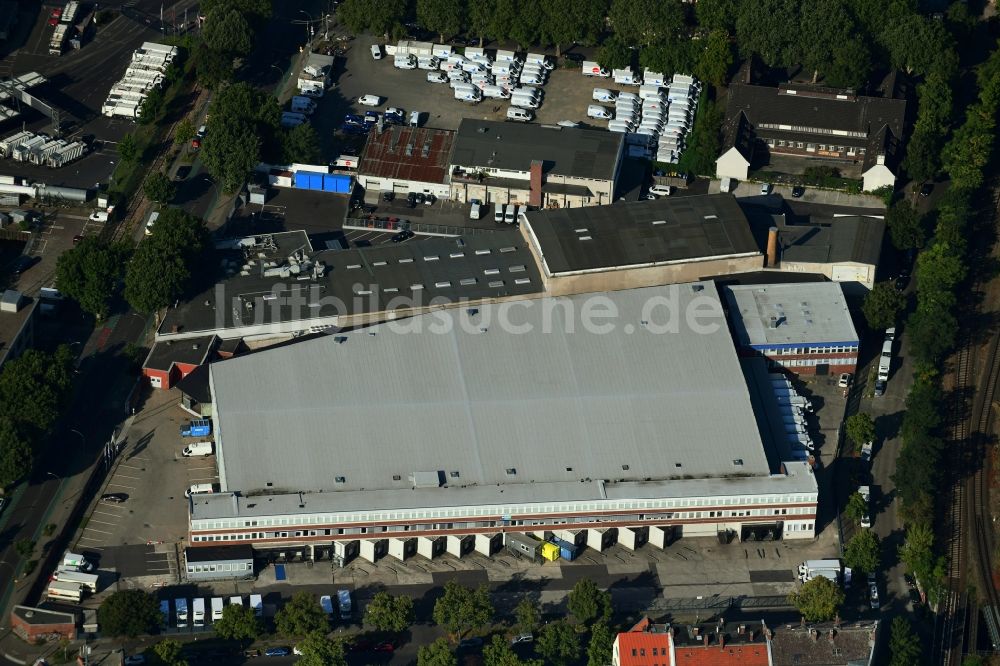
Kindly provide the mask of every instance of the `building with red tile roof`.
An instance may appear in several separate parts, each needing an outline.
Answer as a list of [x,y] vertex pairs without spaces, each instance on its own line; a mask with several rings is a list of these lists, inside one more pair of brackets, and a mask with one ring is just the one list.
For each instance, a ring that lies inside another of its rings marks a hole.
[[613,646],[612,666],[772,666],[770,644],[762,624],[725,624],[722,620],[718,624],[709,626],[656,624],[648,618],[644,618],[631,629],[618,635]]

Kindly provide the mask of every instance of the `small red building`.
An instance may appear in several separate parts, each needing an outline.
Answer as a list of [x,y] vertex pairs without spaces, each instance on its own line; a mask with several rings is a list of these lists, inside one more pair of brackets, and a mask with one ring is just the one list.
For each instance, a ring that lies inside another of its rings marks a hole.
[[218,337],[214,335],[171,341],[156,342],[151,349],[143,365],[142,373],[154,388],[167,390],[198,367],[211,361],[219,343]]
[[761,623],[727,624],[723,622],[713,625],[683,625],[655,624],[648,618],[644,618],[627,632],[618,633],[613,647],[612,666],[773,666],[769,646],[769,640]]
[[40,640],[49,640],[56,636],[70,640],[76,640],[76,618],[74,614],[26,606],[16,605],[11,612],[10,618],[12,631],[26,642],[33,643]]

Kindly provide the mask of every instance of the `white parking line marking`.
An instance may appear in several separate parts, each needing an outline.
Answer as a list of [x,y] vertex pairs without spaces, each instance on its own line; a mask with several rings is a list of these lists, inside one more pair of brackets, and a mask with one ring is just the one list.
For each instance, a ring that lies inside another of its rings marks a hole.
[[[91,537],[83,536],[81,536],[80,539],[81,541],[84,540],[103,542],[103,539],[99,539]],[[88,548],[103,549],[103,546],[88,546]]]
[[110,513],[103,511],[98,511],[94,510],[93,515],[99,515],[112,517],[117,518],[123,517],[124,514],[120,514]]
[[111,482],[110,484],[109,482],[109,487],[113,486],[134,490],[137,488],[115,482]]
[[87,531],[91,531],[98,532],[104,534],[112,534],[112,532],[109,532],[90,527],[89,526],[84,530]]
[[119,473],[116,476],[116,478],[120,477],[122,478],[126,478],[136,480],[141,480],[141,477],[130,476],[125,474]]
[[128,465],[123,463],[119,465],[120,468],[124,468],[133,469],[141,471],[145,468],[134,466]]
[[112,526],[116,526],[119,524],[116,522],[110,522],[98,520],[92,517],[90,522],[91,522],[108,525]]
[[210,476],[208,477],[192,477],[191,480],[196,482],[213,481],[219,478],[216,476]]

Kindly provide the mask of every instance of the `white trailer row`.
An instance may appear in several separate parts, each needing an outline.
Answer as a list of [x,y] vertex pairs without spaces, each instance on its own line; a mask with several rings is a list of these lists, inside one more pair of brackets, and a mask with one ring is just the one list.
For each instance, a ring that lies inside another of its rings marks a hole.
[[150,42],[146,42],[133,53],[131,62],[123,78],[112,87],[106,100],[102,107],[102,114],[108,117],[138,118],[142,105],[150,90],[162,86],[166,76],[166,71],[177,55],[177,47]]
[[82,156],[85,151],[85,144],[78,141],[69,141],[62,139],[51,139],[47,136],[35,134],[27,131],[22,131],[0,140],[0,157],[11,158],[19,162],[24,162],[56,168],[66,165]]

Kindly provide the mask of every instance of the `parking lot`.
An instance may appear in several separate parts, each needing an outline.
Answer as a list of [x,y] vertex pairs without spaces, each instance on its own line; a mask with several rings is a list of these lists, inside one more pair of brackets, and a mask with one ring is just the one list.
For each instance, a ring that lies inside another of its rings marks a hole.
[[54,209],[43,212],[38,231],[24,249],[25,256],[37,258],[36,262],[21,274],[15,277],[14,286],[20,291],[31,296],[37,295],[42,287],[54,286],[56,261],[62,253],[73,247],[76,238],[100,232],[104,224],[88,221],[86,209]]
[[185,459],[181,454],[182,447],[194,440],[184,441],[179,434],[179,427],[191,417],[178,406],[178,397],[174,392],[152,391],[142,410],[136,414],[127,433],[112,474],[102,490],[101,494],[122,494],[128,498],[123,503],[95,502],[78,538],[79,549],[100,551],[114,547],[179,542],[186,537],[188,503],[184,496],[184,490],[195,483],[217,483],[218,479],[214,456]]

